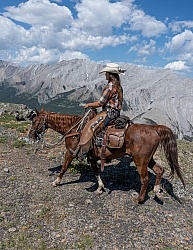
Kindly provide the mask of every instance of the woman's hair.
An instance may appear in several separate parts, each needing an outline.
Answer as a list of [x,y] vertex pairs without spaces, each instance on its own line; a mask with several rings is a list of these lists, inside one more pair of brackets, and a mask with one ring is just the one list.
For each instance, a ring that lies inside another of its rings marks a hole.
[[120,78],[118,74],[114,73],[109,73],[109,81],[107,82],[111,82],[114,83],[118,93],[118,97],[119,105],[123,106],[122,105],[123,101],[123,89],[120,82]]

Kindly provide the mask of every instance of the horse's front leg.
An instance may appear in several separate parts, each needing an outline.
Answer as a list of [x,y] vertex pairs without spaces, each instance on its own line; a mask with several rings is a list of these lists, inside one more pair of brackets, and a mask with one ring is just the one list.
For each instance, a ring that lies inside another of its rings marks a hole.
[[73,157],[68,150],[67,150],[65,154],[64,161],[63,165],[60,172],[58,176],[54,182],[52,182],[52,186],[56,187],[57,186],[61,183],[62,178],[64,174],[67,170],[69,166],[73,159]]
[[100,174],[99,173],[96,177],[98,182],[98,187],[96,191],[97,194],[101,194],[105,191],[104,186],[104,184],[101,178]]
[[161,184],[160,184],[164,173],[164,169],[154,161],[154,159],[152,158],[149,163],[148,167],[150,168],[154,171],[156,178],[154,188],[153,190],[156,196],[160,199],[162,198],[161,193],[162,193],[161,190],[162,192]]
[[104,188],[104,184],[101,178],[98,167],[97,166],[97,161],[93,159],[89,159],[89,161],[93,169],[93,170],[98,182],[98,187],[96,191],[97,194],[101,194],[103,193],[105,189]]

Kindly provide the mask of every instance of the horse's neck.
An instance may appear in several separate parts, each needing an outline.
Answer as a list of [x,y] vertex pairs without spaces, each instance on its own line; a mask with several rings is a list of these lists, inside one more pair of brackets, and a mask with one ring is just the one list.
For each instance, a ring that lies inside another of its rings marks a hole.
[[71,129],[75,127],[74,126],[76,127],[76,125],[81,118],[80,116],[74,115],[65,115],[54,113],[50,113],[47,115],[47,119],[46,119],[48,124],[48,128],[50,128],[61,134],[66,134],[64,133],[70,132]]

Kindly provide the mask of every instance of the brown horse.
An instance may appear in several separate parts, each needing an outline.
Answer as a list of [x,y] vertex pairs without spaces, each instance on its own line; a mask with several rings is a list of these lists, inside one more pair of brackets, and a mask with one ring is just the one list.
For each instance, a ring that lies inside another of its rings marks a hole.
[[[172,130],[166,126],[160,125],[130,124],[127,129],[125,136],[125,141],[122,147],[114,149],[106,148],[106,160],[116,159],[127,155],[131,156],[135,164],[140,177],[141,187],[138,197],[134,198],[134,203],[140,203],[144,202],[145,196],[149,182],[148,167],[154,171],[156,178],[154,188],[155,193],[159,198],[159,194],[161,191],[161,187],[160,183],[164,172],[164,168],[157,164],[153,158],[159,144],[161,145],[165,153],[165,156],[170,167],[171,173],[169,174],[173,177],[175,172],[185,188],[185,184],[178,161],[177,142]],[[79,140],[79,133],[76,132],[80,130],[83,125],[83,118],[77,115],[61,114],[47,112],[43,110],[39,111],[36,110],[36,114],[32,119],[32,125],[28,136],[35,141],[41,137],[48,128],[51,128],[64,136],[66,149],[64,162],[60,172],[56,180],[52,183],[54,187],[60,184],[64,174],[67,170],[69,165],[73,159],[70,149],[76,150]],[[97,164],[97,160],[101,159],[101,148],[94,145],[92,150],[88,152],[87,158],[93,168],[95,176],[97,177],[98,183],[97,193],[102,193],[104,189],[104,185],[101,179]]]

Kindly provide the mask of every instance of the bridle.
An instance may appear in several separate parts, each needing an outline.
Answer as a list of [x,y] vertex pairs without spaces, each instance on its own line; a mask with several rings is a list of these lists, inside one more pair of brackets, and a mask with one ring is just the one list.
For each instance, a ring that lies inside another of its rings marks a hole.
[[38,123],[37,129],[33,129],[33,127],[32,129],[33,123],[29,131],[29,136],[31,131],[33,132],[34,132],[34,133],[37,137],[39,140],[40,141],[44,141],[44,136],[46,129],[46,121],[47,115],[45,115],[44,118],[42,125],[39,127],[40,122],[39,125]]

